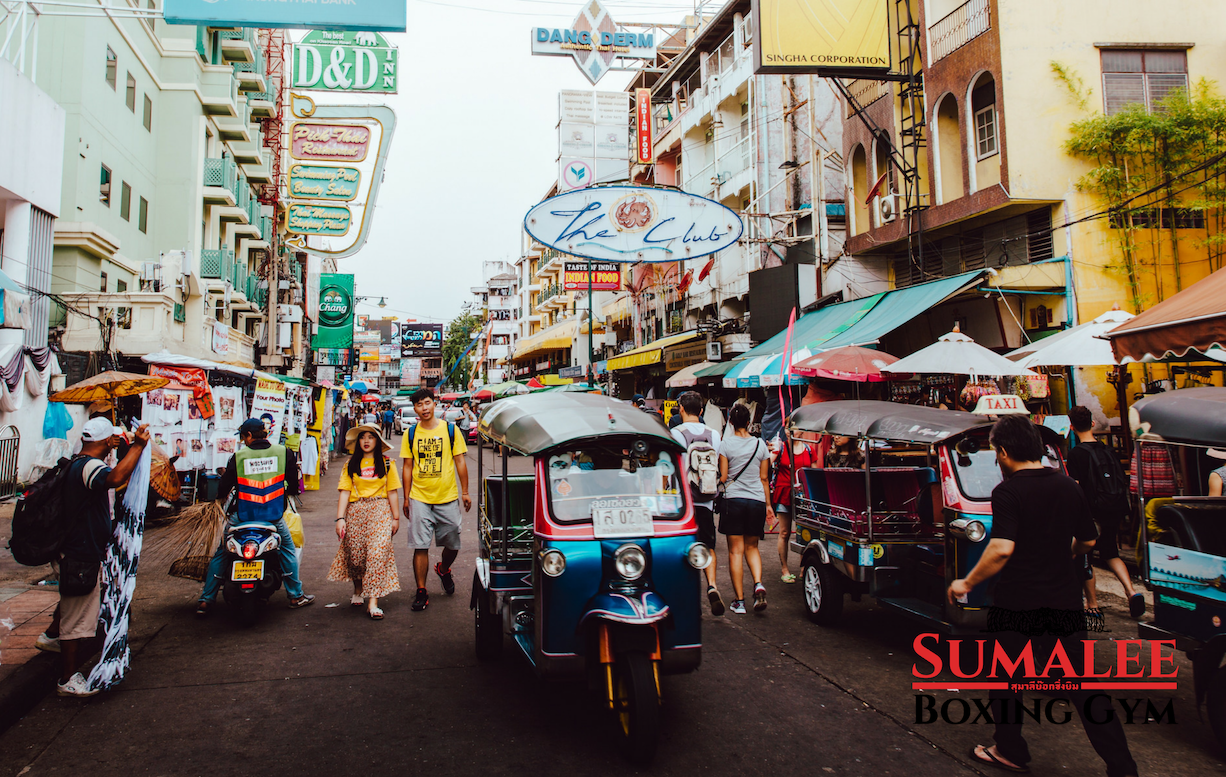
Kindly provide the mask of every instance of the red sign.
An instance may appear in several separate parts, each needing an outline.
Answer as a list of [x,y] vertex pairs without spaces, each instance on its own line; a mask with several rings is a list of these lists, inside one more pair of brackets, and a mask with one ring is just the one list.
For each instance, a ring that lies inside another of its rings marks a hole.
[[372,133],[367,127],[359,125],[328,124],[299,122],[292,125],[290,133],[292,141],[291,154],[293,158],[303,160],[360,162],[364,160],[367,154]]
[[[621,287],[621,273],[620,264],[612,262],[592,262],[591,291],[618,291]],[[588,287],[588,262],[565,262],[563,273],[563,289],[587,291]]]
[[635,89],[637,123],[636,138],[637,160],[639,164],[651,164],[654,160],[652,129],[651,94],[650,89]]

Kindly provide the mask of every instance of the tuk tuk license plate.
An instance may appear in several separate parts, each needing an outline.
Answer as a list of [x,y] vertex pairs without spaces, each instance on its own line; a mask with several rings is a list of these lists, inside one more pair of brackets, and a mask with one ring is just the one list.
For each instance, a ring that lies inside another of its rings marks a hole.
[[258,581],[262,579],[263,575],[264,560],[258,560],[256,561],[234,561],[232,568],[232,575],[231,580],[235,582],[244,581]]
[[654,535],[654,527],[650,508],[634,505],[620,505],[609,507],[593,507],[592,513],[594,538],[621,537],[641,537]]

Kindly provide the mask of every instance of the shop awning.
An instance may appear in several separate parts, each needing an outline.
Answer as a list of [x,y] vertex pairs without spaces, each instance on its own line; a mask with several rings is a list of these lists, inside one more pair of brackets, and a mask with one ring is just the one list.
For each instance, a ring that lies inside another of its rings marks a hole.
[[697,385],[700,380],[698,375],[699,371],[720,366],[724,363],[715,363],[707,361],[702,362],[686,367],[669,377],[666,382],[666,386],[670,388],[679,387],[688,387]]
[[1111,341],[1115,355],[1121,363],[1151,361],[1173,358],[1197,359],[1208,350],[1226,348],[1226,269],[1221,269],[1103,335]]
[[571,348],[573,341],[578,321],[570,320],[555,325],[535,334],[520,340],[511,359],[516,360],[527,358],[547,351]]
[[[794,325],[791,346],[791,364],[822,351],[852,345],[863,346],[877,342],[881,337],[902,326],[933,307],[976,285],[985,275],[985,271],[975,271],[825,307],[801,317]],[[785,329],[744,354],[723,377],[724,387],[747,387],[780,385],[783,381],[783,357],[787,333]],[[803,384],[805,380],[797,376],[789,376],[788,384]]]
[[660,362],[662,358],[663,349],[690,341],[701,336],[696,330],[666,337],[632,350],[608,360],[607,368],[611,371],[627,369],[654,364]]

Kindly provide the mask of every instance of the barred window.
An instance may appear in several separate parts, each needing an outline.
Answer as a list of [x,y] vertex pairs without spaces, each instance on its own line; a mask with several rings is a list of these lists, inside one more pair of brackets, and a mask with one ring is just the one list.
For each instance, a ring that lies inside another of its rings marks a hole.
[[1133,105],[1143,106],[1147,112],[1162,111],[1160,102],[1176,90],[1189,88],[1186,52],[1182,50],[1146,50],[1104,49],[1101,54],[1103,80],[1104,110],[1107,115],[1114,115]]

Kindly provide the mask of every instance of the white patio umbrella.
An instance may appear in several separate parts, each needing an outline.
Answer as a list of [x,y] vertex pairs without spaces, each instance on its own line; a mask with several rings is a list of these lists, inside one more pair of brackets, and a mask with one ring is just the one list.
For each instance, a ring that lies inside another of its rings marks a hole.
[[1115,366],[1117,362],[1109,341],[1099,337],[1135,316],[1125,311],[1113,309],[1088,322],[1026,345],[1006,355],[1011,360],[1022,367],[1071,366]]
[[881,372],[893,373],[936,374],[950,374],[976,376],[1032,376],[1036,373],[978,344],[955,327],[954,331],[940,337],[936,343],[891,364]]

